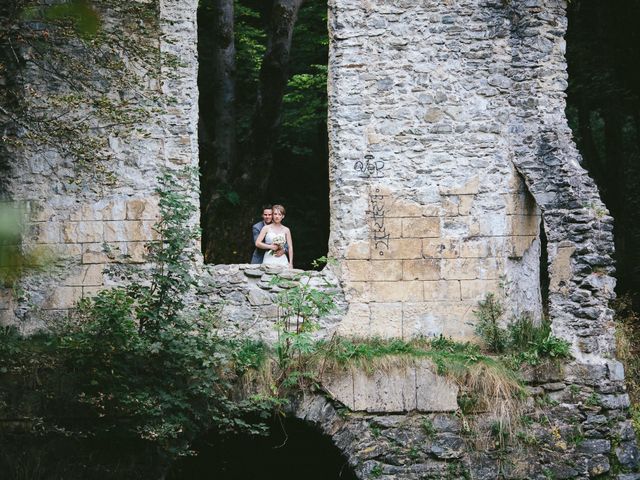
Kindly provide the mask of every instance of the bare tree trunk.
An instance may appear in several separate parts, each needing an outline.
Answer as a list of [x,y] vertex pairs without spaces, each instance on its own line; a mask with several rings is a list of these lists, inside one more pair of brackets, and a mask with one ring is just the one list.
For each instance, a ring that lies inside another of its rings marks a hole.
[[234,23],[234,0],[215,0],[216,18],[215,28],[217,33],[214,59],[215,79],[214,83],[215,99],[213,107],[214,113],[214,124],[213,128],[215,137],[214,141],[216,154],[216,164],[215,177],[218,182],[228,183],[230,171],[235,159],[235,74],[236,66],[235,62]]
[[[260,75],[260,81],[255,112],[252,123],[252,132],[251,153],[243,164],[243,178],[248,179],[253,177],[250,183],[252,191],[260,195],[266,191],[273,163],[273,150],[277,136],[277,130],[280,124],[282,102],[289,75],[289,65],[293,32],[297,20],[299,9],[305,0],[274,0],[270,16],[267,47],[262,63]],[[256,172],[260,174],[255,177]]]
[[206,260],[210,260],[213,253],[216,215],[215,208],[218,202],[219,190],[228,188],[232,181],[231,170],[236,161],[235,100],[235,73],[236,69],[235,58],[236,54],[234,38],[234,0],[212,0],[210,11],[213,17],[212,23],[215,33],[212,49],[212,103],[213,117],[212,125],[208,127],[201,125],[200,131],[207,141],[200,144],[207,146],[201,150],[201,188],[202,192],[201,209],[201,222],[203,229],[203,252]]

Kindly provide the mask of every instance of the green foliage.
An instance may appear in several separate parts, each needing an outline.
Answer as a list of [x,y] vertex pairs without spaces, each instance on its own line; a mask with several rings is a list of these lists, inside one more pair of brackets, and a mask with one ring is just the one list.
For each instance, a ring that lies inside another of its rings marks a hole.
[[640,433],[640,408],[637,403],[632,403],[631,408],[630,406],[631,420],[637,436],[639,431]]
[[356,341],[345,338],[337,338],[327,344],[327,353],[338,362],[344,364],[350,362],[362,361],[367,362],[379,357],[391,355],[420,355],[424,352],[421,348],[401,339],[396,339],[386,340],[377,338],[373,338],[366,341]]
[[32,7],[25,8],[22,15],[25,20],[32,21],[38,20],[53,21],[64,21],[69,22],[75,31],[77,33],[86,39],[94,37],[97,33],[101,24],[100,18],[94,7],[86,0],[72,0],[67,3],[57,4],[45,6],[44,8]]
[[509,353],[516,365],[526,364],[534,366],[544,361],[557,359],[570,358],[570,344],[566,341],[555,337],[551,332],[551,325],[547,318],[539,325],[535,325],[532,319],[525,315],[514,320],[505,328],[500,323],[504,310],[501,304],[492,293],[488,293],[484,300],[479,302],[478,310],[474,312],[478,320],[476,330],[490,351],[496,353]]
[[536,327],[529,316],[524,315],[516,319],[508,325],[509,344],[512,349],[519,350],[528,348],[530,344],[538,342],[545,338],[550,332],[550,325],[548,321],[544,321],[541,327]]
[[[35,398],[33,410],[24,412],[30,418],[41,418],[46,432],[64,431],[68,437],[101,439],[105,441],[136,440],[156,447],[161,462],[189,452],[189,442],[201,432],[214,428],[219,431],[246,430],[260,432],[263,427],[246,423],[243,419],[248,412],[259,411],[265,404],[230,401],[230,394],[236,373],[259,364],[264,354],[262,345],[245,341],[238,345],[223,341],[217,337],[216,314],[198,307],[185,308],[185,299],[196,283],[191,273],[197,230],[190,226],[196,207],[188,200],[196,178],[192,170],[182,172],[163,175],[159,187],[161,218],[157,225],[158,240],[148,245],[151,270],[121,269],[118,273],[127,284],[100,292],[96,297],[82,301],[76,314],[49,336],[22,338],[7,330],[4,335],[11,342],[3,342],[0,351],[0,363],[12,374],[29,371],[35,365],[48,371],[39,377],[45,381],[24,395]],[[12,405],[15,410],[23,409],[23,405]]]
[[480,301],[478,305],[478,309],[473,312],[478,320],[476,327],[476,331],[483,340],[490,351],[496,353],[502,353],[506,349],[507,343],[507,337],[506,330],[502,327],[500,323],[504,310],[501,302],[497,299],[493,293],[488,293],[484,300]]
[[508,327],[509,347],[519,364],[538,365],[543,361],[556,359],[571,358],[570,345],[567,341],[555,337],[551,332],[551,326],[549,321],[545,318],[539,326],[534,324],[530,317],[526,316],[522,316],[511,323]]
[[53,260],[52,254],[44,248],[32,248],[28,251],[24,250],[21,243],[21,238],[24,231],[24,219],[27,215],[27,209],[25,205],[15,202],[1,202],[0,207],[0,266],[0,286],[14,287],[17,281],[29,271],[40,269]]
[[[318,325],[313,321],[334,311],[336,306],[332,295],[313,285],[313,272],[303,272],[288,280],[277,275],[272,279],[271,284],[285,289],[278,294],[276,302],[279,307],[279,316],[284,328],[288,331],[295,329],[296,333],[315,330]],[[334,287],[325,280],[325,287]]]
[[478,345],[467,342],[456,342],[442,336],[432,339],[419,338],[408,341],[400,339],[386,339],[374,338],[363,340],[354,340],[340,337],[334,338],[327,342],[320,340],[318,347],[325,357],[340,365],[354,364],[371,371],[376,364],[376,360],[391,357],[411,359],[424,357],[430,359],[435,365],[439,374],[463,375],[467,372],[469,367],[481,364],[493,369],[498,368],[503,368],[498,360],[486,355],[482,354]]
[[[317,320],[331,313],[336,307],[335,301],[331,295],[313,285],[311,272],[304,272],[295,276],[289,280],[277,275],[272,280],[272,284],[284,289],[278,295],[276,302],[279,308],[279,319],[276,325],[278,337],[275,347],[278,369],[277,388],[283,387],[287,390],[295,385],[303,386],[310,383],[315,377],[312,371],[313,358],[318,349],[318,343],[313,339],[312,332],[318,329]],[[326,287],[333,286],[327,283]]]
[[0,286],[13,289],[16,297],[20,296],[19,280],[30,273],[45,270],[56,261],[56,254],[46,245],[30,245],[26,247],[22,244],[22,237],[28,227],[25,222],[29,214],[29,204],[24,202],[0,202],[0,266]]
[[288,82],[283,102],[282,115],[282,125],[278,141],[279,148],[303,162],[311,162],[318,153],[324,151],[320,143],[323,136],[318,133],[326,130],[327,102],[327,66],[328,60],[327,3],[324,1],[306,2],[299,11],[299,17],[294,30],[291,63],[291,76]]
[[381,476],[383,472],[382,468],[380,465],[376,465],[372,468],[371,473],[372,478],[377,478]]
[[434,437],[437,432],[435,427],[431,419],[426,418],[422,422],[421,426],[423,431],[426,435],[430,439]]
[[575,445],[577,447],[578,447],[584,442],[585,438],[584,432],[583,432],[581,427],[578,425],[574,425],[571,432],[568,437],[568,441]]
[[490,426],[490,432],[494,439],[497,448],[504,448],[508,439],[510,434],[508,429],[502,421],[497,420],[492,422]]
[[444,479],[449,480],[456,480],[463,479],[467,480],[471,478],[470,474],[463,464],[457,461],[453,461],[455,462],[448,463],[447,466]]
[[535,342],[530,342],[528,350],[518,353],[516,357],[520,364],[526,364],[534,366],[538,365],[544,361],[549,360],[570,358],[571,356],[569,343],[550,334]]
[[313,150],[310,146],[314,145],[318,130],[326,123],[327,107],[327,65],[311,65],[311,72],[293,75],[288,82],[287,91],[283,99],[283,116],[281,133],[279,139],[279,147],[288,150],[293,154],[304,157],[309,157],[313,155]]
[[257,370],[261,368],[266,361],[268,353],[267,345],[262,342],[249,339],[245,339],[236,343],[232,343],[230,349],[233,355],[233,364],[238,375],[241,375],[250,370]]
[[596,392],[592,392],[586,399],[583,404],[590,407],[594,407],[599,408],[601,405],[601,401],[599,396]]

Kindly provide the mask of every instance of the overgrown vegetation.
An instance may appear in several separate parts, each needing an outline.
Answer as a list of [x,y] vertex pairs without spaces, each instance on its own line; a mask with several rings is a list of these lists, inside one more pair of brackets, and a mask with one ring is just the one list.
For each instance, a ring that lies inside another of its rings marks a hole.
[[476,327],[476,331],[484,343],[488,351],[497,354],[508,354],[512,362],[518,365],[527,364],[533,366],[548,360],[570,358],[570,346],[568,342],[552,335],[551,324],[547,318],[543,318],[540,324],[536,325],[530,316],[525,315],[515,319],[504,326],[504,309],[501,303],[491,292],[478,305],[478,309],[474,311],[478,321]]
[[330,295],[321,289],[310,287],[311,274],[305,273],[292,280],[275,279],[274,283],[286,289],[278,296],[282,317],[278,325],[279,338],[272,351],[262,358],[260,366],[261,377],[249,372],[249,392],[285,397],[297,391],[320,388],[326,376],[348,372],[352,368],[373,372],[411,367],[421,360],[430,360],[438,374],[448,377],[460,387],[458,399],[462,414],[489,412],[494,418],[491,439],[503,446],[512,435],[519,420],[526,396],[524,386],[519,373],[523,366],[537,366],[544,362],[555,362],[570,356],[568,343],[552,335],[548,321],[537,327],[528,317],[517,318],[506,327],[501,325],[503,309],[495,297],[489,296],[479,304],[478,315],[492,322],[490,340],[501,339],[500,354],[487,347],[495,344],[483,337],[485,348],[475,343],[454,341],[443,337],[433,338],[416,338],[411,340],[370,338],[366,339],[348,339],[335,336],[327,340],[314,340],[312,332],[317,329],[317,319],[331,312],[335,306]]
[[630,408],[635,431],[640,435],[640,345],[637,343],[640,336],[638,329],[640,325],[640,317],[633,307],[633,303],[630,295],[624,295],[615,300],[614,307],[616,314],[616,350],[618,359],[622,362],[625,368],[625,382],[631,401],[631,406]]
[[[159,182],[161,219],[157,225],[158,240],[148,243],[148,265],[141,267],[123,264],[111,271],[123,284],[82,301],[73,315],[50,332],[25,338],[6,328],[0,348],[3,381],[0,385],[0,410],[5,418],[19,418],[17,433],[4,431],[0,439],[6,447],[0,461],[3,470],[38,478],[37,467],[30,458],[14,451],[27,431],[37,461],[49,464],[60,448],[76,448],[78,455],[56,465],[57,474],[71,479],[95,475],[117,479],[139,469],[138,476],[162,475],[175,457],[189,453],[191,442],[204,431],[261,433],[264,429],[259,420],[300,390],[320,388],[324,375],[358,367],[369,371],[411,366],[422,358],[432,362],[436,371],[459,384],[462,413],[491,411],[494,415],[494,437],[503,444],[510,434],[512,420],[518,413],[524,390],[516,372],[519,366],[568,356],[567,345],[551,335],[548,324],[537,327],[524,317],[501,327],[502,306],[492,295],[479,304],[478,319],[489,323],[491,328],[478,328],[489,348],[444,338],[403,340],[333,338],[319,341],[314,335],[319,319],[336,309],[331,284],[320,284],[321,277],[312,272],[276,277],[280,318],[277,323],[278,341],[271,347],[253,340],[231,341],[218,337],[217,313],[197,305],[186,305],[196,281],[192,273],[198,231],[191,226],[196,209],[186,193],[195,187],[196,172],[189,170],[164,175]],[[244,385],[244,394],[238,394],[237,385]],[[94,462],[85,461],[99,450]]]
[[[24,338],[7,328],[0,346],[1,384],[0,407],[4,417],[19,419],[19,433],[4,433],[0,439],[8,446],[0,464],[7,471],[29,471],[33,477],[36,466],[27,457],[11,453],[15,438],[28,432],[46,464],[62,444],[76,447],[79,455],[59,464],[59,474],[71,479],[94,474],[115,479],[142,467],[147,475],[161,474],[175,457],[188,453],[192,441],[204,431],[261,433],[264,429],[259,420],[301,390],[321,388],[323,376],[356,367],[370,371],[407,367],[422,359],[430,360],[438,374],[446,376],[459,385],[462,414],[490,411],[494,416],[493,437],[502,445],[511,434],[513,419],[518,417],[524,389],[517,372],[522,363],[534,365],[568,356],[568,345],[550,334],[549,325],[534,326],[526,316],[502,327],[503,308],[492,295],[479,304],[477,318],[490,326],[478,328],[487,348],[446,338],[401,340],[331,338],[323,341],[314,336],[320,318],[336,310],[331,284],[322,284],[314,271],[276,276],[273,282],[281,291],[276,299],[281,317],[277,323],[278,339],[272,347],[254,340],[230,341],[218,337],[217,313],[199,306],[187,307],[187,301],[196,282],[192,273],[198,231],[190,226],[196,209],[185,192],[195,188],[195,172],[189,170],[162,176],[158,190],[162,217],[157,226],[158,240],[148,244],[149,264],[145,268],[123,264],[111,272],[124,284],[99,293],[96,297],[82,301],[75,314],[49,333]],[[102,454],[93,462],[85,462],[98,449]],[[137,455],[128,458],[118,446]]]
[[[212,429],[220,432],[241,430],[262,431],[260,423],[246,423],[246,414],[261,415],[263,403],[231,400],[232,385],[237,376],[235,360],[242,354],[238,346],[220,339],[217,334],[217,313],[199,307],[187,308],[186,301],[195,282],[191,273],[197,229],[190,227],[195,210],[185,192],[195,187],[194,171],[162,176],[159,190],[162,219],[157,225],[158,240],[148,245],[151,270],[136,270],[128,266],[117,271],[124,285],[98,293],[96,297],[83,301],[74,315],[51,332],[24,338],[7,329],[0,347],[3,381],[0,385],[0,408],[3,418],[19,418],[20,429],[30,433],[30,439],[42,446],[56,438],[63,442],[80,442],[84,445],[109,445],[115,457],[105,460],[75,465],[65,464],[58,474],[65,478],[116,478],[124,472],[115,466],[130,454],[132,444],[142,459],[132,464],[150,464],[148,476],[161,475],[173,458],[188,453],[190,442],[200,433]],[[26,467],[13,461],[21,456],[6,455],[0,459],[0,470],[17,472]],[[11,453],[13,436],[3,431],[3,450]]]
[[480,301],[478,309],[474,312],[478,320],[476,331],[483,340],[490,351],[497,353],[501,353],[505,350],[507,343],[507,332],[500,324],[501,318],[504,312],[502,305],[495,297],[494,293],[488,293],[484,300]]

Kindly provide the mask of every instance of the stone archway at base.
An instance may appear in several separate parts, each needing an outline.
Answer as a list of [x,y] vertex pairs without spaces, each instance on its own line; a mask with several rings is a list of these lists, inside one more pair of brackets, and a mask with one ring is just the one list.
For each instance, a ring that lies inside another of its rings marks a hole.
[[167,478],[171,480],[196,480],[200,479],[233,480],[258,479],[263,480],[297,480],[301,478],[308,480],[356,480],[363,477],[356,476],[345,457],[329,436],[319,426],[292,415],[283,417],[277,414],[268,422],[269,434],[262,436],[242,434],[222,436],[211,433],[200,438],[193,445],[193,449],[197,452],[197,456],[184,458],[175,464]]

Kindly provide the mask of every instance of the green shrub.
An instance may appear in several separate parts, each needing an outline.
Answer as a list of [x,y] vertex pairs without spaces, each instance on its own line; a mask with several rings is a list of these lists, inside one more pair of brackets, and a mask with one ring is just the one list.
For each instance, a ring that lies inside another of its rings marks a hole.
[[488,293],[484,300],[479,302],[478,309],[474,312],[478,320],[476,331],[490,352],[501,354],[509,353],[516,366],[524,363],[536,366],[544,360],[570,358],[570,344],[566,341],[554,336],[551,331],[551,324],[545,317],[540,325],[536,325],[530,316],[524,315],[509,323],[506,328],[501,326],[500,322],[504,314],[504,310],[501,303],[496,299],[494,294]]
[[[124,285],[100,292],[96,297],[82,301],[73,317],[59,326],[53,334],[22,338],[7,330],[4,335],[9,341],[0,348],[0,363],[8,374],[29,374],[36,368],[37,382],[25,387],[14,403],[7,397],[6,410],[18,411],[42,432],[56,434],[63,431],[66,438],[101,440],[103,444],[126,444],[135,440],[151,447],[159,473],[173,457],[188,453],[190,442],[205,430],[229,431],[240,430],[258,432],[263,430],[261,425],[248,424],[242,418],[268,405],[232,401],[230,397],[232,384],[239,372],[259,364],[264,353],[259,345],[248,342],[237,344],[222,341],[217,335],[215,313],[198,307],[186,308],[185,300],[196,283],[191,273],[199,231],[191,226],[195,209],[185,192],[194,187],[194,173],[188,170],[179,181],[175,174],[162,176],[159,188],[161,219],[156,226],[160,239],[148,245],[151,269],[136,270],[126,266],[115,272],[126,281]],[[31,399],[26,408],[23,399]]]
[[530,316],[522,316],[510,324],[508,328],[509,334],[509,347],[515,356],[518,363],[521,364],[525,363],[534,366],[540,364],[543,360],[555,359],[570,358],[570,344],[566,341],[554,336],[551,332],[551,324],[545,317],[540,325],[535,325]]
[[496,353],[502,353],[506,349],[508,336],[506,329],[501,326],[500,322],[504,312],[503,306],[492,292],[486,295],[485,299],[479,302],[478,309],[473,312],[478,320],[476,327],[476,331],[480,337],[485,343],[489,351]]

